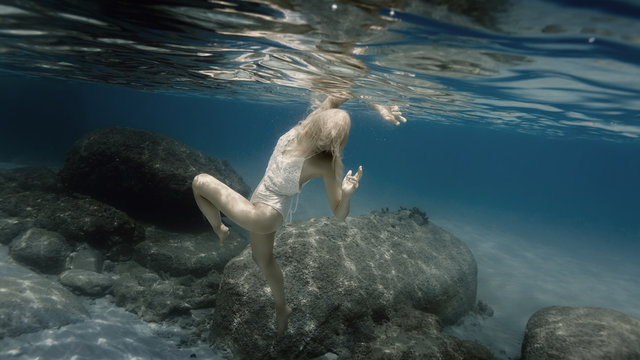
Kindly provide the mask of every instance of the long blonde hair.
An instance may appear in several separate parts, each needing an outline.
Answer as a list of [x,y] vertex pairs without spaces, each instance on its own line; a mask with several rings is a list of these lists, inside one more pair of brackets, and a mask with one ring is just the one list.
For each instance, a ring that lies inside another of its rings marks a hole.
[[343,168],[342,155],[350,130],[350,117],[346,111],[338,109],[329,109],[322,111],[313,113],[296,125],[297,133],[295,147],[290,150],[299,157],[308,158],[324,151],[332,156],[332,165],[338,182],[342,176]]

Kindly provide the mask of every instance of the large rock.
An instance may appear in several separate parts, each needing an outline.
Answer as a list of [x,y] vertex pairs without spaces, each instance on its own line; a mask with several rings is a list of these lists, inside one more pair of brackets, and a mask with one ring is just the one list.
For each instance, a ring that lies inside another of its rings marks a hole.
[[152,270],[176,277],[190,275],[197,277],[202,277],[215,270],[221,273],[227,262],[246,248],[248,242],[236,232],[232,231],[226,242],[222,246],[213,231],[197,234],[182,234],[169,232],[151,227],[146,230],[146,240],[136,246],[133,258],[138,263]]
[[71,189],[91,196],[125,211],[135,218],[168,228],[182,229],[205,224],[193,198],[191,184],[193,177],[200,173],[209,173],[243,195],[248,196],[250,189],[228,163],[214,158],[170,138],[147,131],[122,128],[104,128],[88,133],[76,142],[68,154],[64,167],[60,173],[64,183]]
[[4,193],[0,202],[0,209],[12,217],[32,220],[34,226],[62,234],[68,240],[74,242],[84,242],[104,252],[111,258],[123,258],[130,257],[136,244],[144,239],[144,230],[139,224],[124,213],[106,204],[82,195],[52,193],[39,191],[26,191],[15,193]]
[[640,359],[640,320],[610,309],[586,307],[565,307],[556,306],[541,309],[533,315],[527,323],[525,337],[522,348],[522,360],[557,360],[624,359]]
[[57,274],[65,269],[67,256],[71,253],[72,248],[62,235],[57,233],[37,228],[31,228],[19,236],[14,239],[10,246],[10,254],[13,259],[38,271],[45,274]]
[[347,219],[345,224],[331,218],[320,218],[285,226],[278,232],[274,254],[283,271],[288,300],[293,309],[288,334],[278,342],[274,343],[274,307],[270,291],[260,271],[252,260],[249,248],[226,265],[218,296],[212,332],[214,342],[219,346],[226,347],[238,355],[253,358],[268,353],[274,358],[310,358],[334,351],[342,358],[347,358],[359,342],[373,341],[375,319],[390,319],[396,308],[409,308],[437,315],[446,323],[453,323],[474,306],[476,295],[477,265],[469,249],[457,238],[427,221],[426,216],[418,210],[403,210],[393,213],[375,213],[368,216]]
[[4,273],[0,278],[0,338],[7,336],[12,337],[31,332],[58,327],[82,320],[88,317],[88,313],[80,301],[66,289],[60,285],[35,274],[12,266],[3,265],[2,269]]

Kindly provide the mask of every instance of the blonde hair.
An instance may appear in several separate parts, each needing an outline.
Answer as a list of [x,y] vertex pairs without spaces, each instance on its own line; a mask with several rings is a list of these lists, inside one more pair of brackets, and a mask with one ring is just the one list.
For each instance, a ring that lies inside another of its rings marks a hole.
[[346,111],[338,109],[330,109],[318,112],[314,112],[296,126],[297,132],[295,147],[291,149],[298,157],[308,158],[322,152],[326,152],[332,156],[332,163],[336,178],[340,180],[343,170],[342,155],[350,130],[350,117]]

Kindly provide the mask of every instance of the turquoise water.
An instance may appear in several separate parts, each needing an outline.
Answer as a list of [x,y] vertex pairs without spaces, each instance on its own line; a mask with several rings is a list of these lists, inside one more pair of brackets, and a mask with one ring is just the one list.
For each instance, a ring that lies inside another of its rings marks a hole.
[[[257,185],[277,137],[307,114],[313,101],[323,93],[350,93],[356,97],[345,104],[354,122],[344,158],[346,168],[364,167],[364,177],[352,204],[352,216],[376,209],[419,206],[437,224],[450,230],[468,244],[479,262],[479,297],[494,307],[496,315],[475,330],[460,326],[450,331],[479,341],[506,358],[518,354],[525,322],[534,311],[547,305],[606,306],[640,318],[637,255],[640,249],[640,32],[640,6],[634,1],[492,1],[480,6],[458,1],[448,6],[409,1],[404,8],[390,8],[387,2],[277,2],[225,4],[221,2],[136,2],[21,2],[3,1],[0,5],[0,161],[4,167],[32,164],[60,167],[71,144],[85,132],[103,126],[130,126],[166,134],[216,157],[228,160],[252,188]],[[330,214],[320,182],[306,185],[295,220]],[[365,103],[398,104],[409,122],[398,127],[383,122]]]

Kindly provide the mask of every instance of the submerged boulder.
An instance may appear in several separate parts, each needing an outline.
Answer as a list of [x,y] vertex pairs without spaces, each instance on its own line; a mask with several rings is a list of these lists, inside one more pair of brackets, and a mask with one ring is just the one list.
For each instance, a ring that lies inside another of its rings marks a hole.
[[218,294],[212,332],[214,343],[247,358],[261,357],[267,352],[271,358],[311,358],[335,351],[342,359],[354,351],[358,343],[367,343],[375,340],[375,325],[391,319],[396,309],[407,308],[436,315],[446,323],[453,323],[473,307],[476,299],[477,265],[470,251],[459,239],[427,221],[425,214],[416,209],[410,210],[403,209],[397,212],[386,212],[348,219],[344,224],[332,218],[319,218],[284,226],[277,234],[274,254],[283,271],[288,302],[293,309],[287,335],[274,344],[274,307],[270,290],[260,270],[252,260],[250,248],[227,264]]
[[233,230],[225,243],[221,244],[213,231],[197,234],[183,234],[164,231],[157,228],[149,227],[146,231],[146,240],[136,246],[133,256],[134,260],[145,267],[157,272],[161,272],[174,277],[189,275],[197,277],[202,277],[215,270],[221,273],[228,261],[240,253],[248,244],[247,240]]
[[58,327],[79,321],[88,317],[88,313],[78,298],[60,285],[19,267],[3,264],[3,274],[0,278],[0,325],[0,339],[6,337],[14,337],[26,333]]
[[31,228],[19,236],[14,239],[10,246],[10,254],[13,259],[38,271],[45,274],[57,274],[65,269],[67,256],[71,253],[72,248],[62,235],[57,233],[37,228]]
[[369,342],[359,342],[350,354],[353,359],[371,360],[454,359],[477,360],[490,360],[494,359],[493,355],[480,344],[470,341],[464,341],[448,335],[444,335],[441,331],[440,319],[435,315],[408,308],[394,310],[390,319],[377,319],[377,323],[371,336],[373,340]]
[[524,341],[522,347],[522,360],[555,359],[561,360],[620,359],[640,359],[640,320],[616,311],[604,308],[582,307],[567,307],[555,306],[542,309],[535,313],[528,321]]
[[74,251],[67,259],[67,268],[74,270],[85,270],[98,273],[101,273],[103,267],[104,259],[101,253],[94,249],[88,246],[84,245]]
[[228,163],[214,158],[168,137],[147,131],[123,128],[104,128],[88,133],[76,142],[68,154],[60,175],[65,185],[72,190],[89,195],[125,211],[135,218],[167,228],[182,229],[205,224],[192,196],[191,183],[195,175],[203,172],[211,174],[244,196],[248,196],[250,189]]
[[6,245],[10,243],[15,237],[32,226],[33,222],[19,218],[11,217],[0,217],[0,244]]
[[187,314],[192,310],[211,308],[215,305],[215,300],[220,281],[220,275],[214,271],[201,278],[195,278],[191,276],[187,276],[176,278],[159,274],[140,265],[133,261],[116,264],[112,270],[114,281],[112,291],[116,304],[141,317],[146,321],[160,322],[175,317]]
[[69,288],[73,291],[81,295],[86,295],[94,297],[100,297],[106,294],[109,289],[113,286],[113,279],[107,275],[85,270],[72,269],[64,272],[58,277],[61,284]]
[[0,170],[0,194],[7,193],[16,193],[26,191],[38,191],[56,193],[63,191],[63,186],[56,172],[52,169],[45,167],[29,166],[16,168]]
[[82,195],[49,193],[40,191],[25,191],[16,193],[3,194],[0,203],[0,209],[11,216],[24,219],[30,219],[34,226],[59,233],[72,242],[86,243],[104,252],[109,258],[122,258],[130,257],[134,246],[144,239],[143,228],[126,214],[106,204]]

